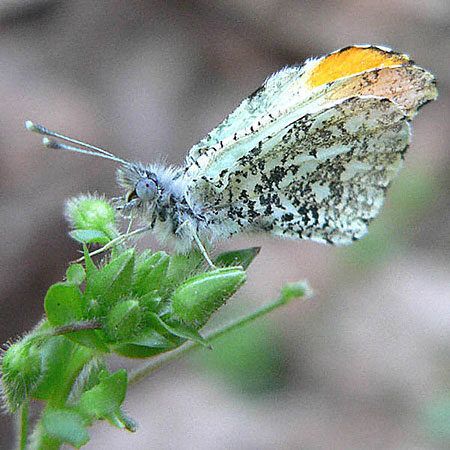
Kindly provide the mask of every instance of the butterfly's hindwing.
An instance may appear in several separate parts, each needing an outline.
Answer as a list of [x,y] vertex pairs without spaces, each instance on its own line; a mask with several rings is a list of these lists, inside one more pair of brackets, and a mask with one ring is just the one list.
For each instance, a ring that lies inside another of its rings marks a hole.
[[390,100],[373,97],[352,97],[318,113],[306,115],[273,136],[269,137],[236,161],[234,165],[215,178],[201,177],[191,184],[190,193],[193,201],[204,205],[205,210],[210,212],[212,228],[215,224],[229,230],[244,231],[265,231],[277,235],[295,238],[307,238],[339,244],[345,244],[364,235],[369,221],[378,214],[383,202],[385,190],[401,166],[403,154],[409,144],[409,126],[404,112]]

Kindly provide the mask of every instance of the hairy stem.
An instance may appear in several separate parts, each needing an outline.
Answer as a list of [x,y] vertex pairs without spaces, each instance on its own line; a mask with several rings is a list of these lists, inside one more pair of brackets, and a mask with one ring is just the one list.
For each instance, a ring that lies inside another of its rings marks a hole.
[[100,322],[93,320],[89,321],[75,322],[74,323],[57,327],[52,330],[52,335],[60,335],[67,334],[73,332],[85,330],[93,330],[101,328],[102,324]]
[[27,399],[22,405],[20,411],[18,419],[18,450],[26,450],[27,444],[28,435],[29,421],[29,402]]
[[[168,363],[176,359],[201,346],[201,344],[192,341],[188,341],[179,347],[171,351],[152,358],[148,363],[130,373],[129,380],[129,385],[134,384],[142,380]],[[293,299],[287,299],[282,295],[277,299],[261,307],[255,311],[232,321],[209,333],[205,338],[210,342],[219,337],[232,331],[242,327],[267,314],[275,309],[288,303]]]

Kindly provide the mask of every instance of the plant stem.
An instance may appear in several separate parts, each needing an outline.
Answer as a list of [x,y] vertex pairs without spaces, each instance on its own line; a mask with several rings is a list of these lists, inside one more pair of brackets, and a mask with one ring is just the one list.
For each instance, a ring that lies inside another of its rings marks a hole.
[[22,405],[20,411],[19,421],[18,428],[18,450],[26,450],[28,436],[29,420],[29,402],[27,399]]
[[[201,344],[192,341],[188,341],[179,347],[171,351],[152,358],[148,363],[130,373],[129,380],[129,385],[137,383],[170,362],[201,346]],[[208,334],[205,339],[210,342],[225,334],[244,326],[253,321],[267,314],[277,308],[290,302],[294,298],[286,298],[283,294],[279,298],[261,307],[255,311],[232,321],[213,331]],[[303,295],[307,294],[306,287]]]
[[97,321],[92,320],[90,321],[74,322],[74,323],[57,327],[54,328],[51,333],[54,335],[60,335],[67,334],[73,332],[85,330],[93,330],[98,329],[102,327],[101,323]]

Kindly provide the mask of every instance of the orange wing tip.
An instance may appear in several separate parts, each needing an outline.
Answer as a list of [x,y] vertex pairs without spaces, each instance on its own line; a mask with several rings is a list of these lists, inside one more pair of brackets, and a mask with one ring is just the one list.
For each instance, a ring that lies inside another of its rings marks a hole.
[[312,67],[306,83],[311,89],[334,81],[338,79],[350,76],[373,69],[398,66],[411,64],[409,57],[404,54],[397,53],[385,47],[369,46],[351,46],[339,50],[328,55],[318,60],[317,64]]

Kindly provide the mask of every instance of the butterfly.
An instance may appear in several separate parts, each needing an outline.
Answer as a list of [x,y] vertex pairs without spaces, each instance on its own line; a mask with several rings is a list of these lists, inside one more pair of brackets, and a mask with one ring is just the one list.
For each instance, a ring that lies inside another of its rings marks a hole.
[[173,242],[177,251],[186,251],[196,244],[212,266],[205,247],[239,233],[265,233],[282,238],[305,239],[339,245],[346,245],[365,236],[369,224],[381,210],[387,189],[401,167],[411,136],[410,122],[420,107],[437,97],[436,82],[431,73],[416,65],[408,56],[383,47],[368,45],[355,45],[341,49],[322,57],[309,59],[302,64],[285,67],[268,77],[262,86],[247,98],[221,123],[189,151],[184,166],[176,168],[127,161],[99,148],[54,132],[27,120],[28,130],[79,145],[75,147],[46,137],[43,143],[48,147],[102,157],[120,163],[117,173],[118,183],[125,191],[118,209],[141,219],[147,230],[153,230],[161,240]]

